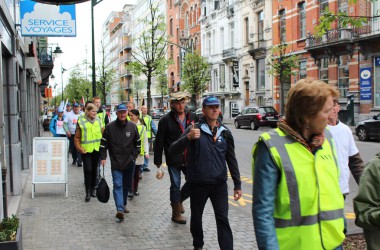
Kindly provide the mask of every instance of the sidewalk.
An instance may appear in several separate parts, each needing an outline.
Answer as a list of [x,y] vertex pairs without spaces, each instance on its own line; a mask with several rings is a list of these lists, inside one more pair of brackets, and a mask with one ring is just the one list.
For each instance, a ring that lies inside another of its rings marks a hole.
[[[151,172],[144,172],[139,188],[140,195],[128,201],[129,214],[125,214],[125,220],[118,224],[115,219],[116,212],[112,192],[112,178],[110,174],[109,160],[105,170],[106,179],[111,190],[111,196],[109,202],[105,204],[101,203],[95,198],[91,198],[91,202],[84,202],[85,192],[83,176],[83,167],[72,166],[70,157],[68,164],[68,176],[69,180],[68,191],[69,195],[66,199],[64,184],[40,184],[36,185],[35,199],[32,199],[32,167],[29,173],[18,212],[22,225],[23,236],[22,237],[24,249],[158,249],[193,249],[190,231],[190,217],[189,200],[184,203],[186,211],[185,215],[188,219],[186,225],[181,225],[171,222],[171,210],[169,198],[169,175],[166,168],[164,178],[160,180],[155,179],[156,168],[151,162],[150,166]],[[235,208],[230,208],[230,223],[233,230],[235,249],[257,249],[254,235],[252,218],[240,213]],[[214,216],[210,202],[208,202],[203,217],[205,249],[219,249],[217,241],[217,235]]]

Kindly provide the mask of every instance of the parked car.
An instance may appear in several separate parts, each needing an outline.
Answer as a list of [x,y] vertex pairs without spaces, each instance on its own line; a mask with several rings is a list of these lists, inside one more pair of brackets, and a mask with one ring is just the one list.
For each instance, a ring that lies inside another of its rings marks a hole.
[[249,127],[253,130],[257,130],[260,126],[272,126],[270,127],[275,128],[277,127],[277,123],[280,117],[280,116],[276,110],[271,106],[263,106],[259,107],[246,107],[235,118],[234,124],[236,128],[239,128],[243,126],[251,126]]
[[157,109],[152,109],[151,111],[151,115],[152,119],[159,119],[165,114],[165,110],[162,108],[155,108]]
[[[203,117],[203,115],[202,108],[198,108],[195,113],[199,120],[201,117]],[[218,117],[222,122],[223,120],[223,115],[221,111],[219,111],[219,115]]]
[[376,115],[371,119],[365,120],[358,122],[355,128],[356,134],[360,141],[366,141],[370,139],[370,138],[374,138],[378,140],[380,140],[380,113]]

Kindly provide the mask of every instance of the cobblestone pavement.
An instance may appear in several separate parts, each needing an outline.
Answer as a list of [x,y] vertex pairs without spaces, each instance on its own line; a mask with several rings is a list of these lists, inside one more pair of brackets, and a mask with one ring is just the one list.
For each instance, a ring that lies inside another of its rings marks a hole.
[[[193,249],[189,221],[190,216],[189,201],[185,201],[185,215],[188,219],[187,225],[181,225],[171,222],[171,210],[169,198],[169,175],[165,167],[163,180],[156,180],[155,175],[156,167],[151,163],[150,168],[152,172],[144,172],[139,188],[140,195],[127,202],[130,213],[126,214],[123,222],[117,223],[115,217],[116,211],[112,193],[112,181],[109,162],[106,166],[105,171],[106,178],[111,190],[111,196],[109,202],[105,204],[99,202],[96,198],[92,198],[90,202],[84,202],[85,191],[82,167],[72,166],[70,157],[68,161],[68,198],[65,197],[65,188],[63,184],[36,184],[35,198],[32,200],[32,166],[28,176],[18,213],[22,223],[22,237],[24,249],[144,249]],[[251,217],[237,208],[230,206],[229,218],[234,237],[234,249],[257,249]],[[203,216],[204,238],[205,242],[204,249],[219,249],[218,245],[214,214],[210,202],[208,202]]]

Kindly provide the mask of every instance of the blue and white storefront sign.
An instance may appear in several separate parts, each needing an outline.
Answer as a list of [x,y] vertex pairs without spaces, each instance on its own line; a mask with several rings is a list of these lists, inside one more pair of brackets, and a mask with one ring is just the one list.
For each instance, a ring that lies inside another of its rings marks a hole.
[[360,71],[360,100],[372,100],[372,76],[371,72],[372,68],[361,68]]
[[71,37],[76,37],[76,20],[75,5],[54,5],[38,3],[30,0],[23,0],[20,2],[21,32],[22,36],[41,36],[52,37],[56,36]]

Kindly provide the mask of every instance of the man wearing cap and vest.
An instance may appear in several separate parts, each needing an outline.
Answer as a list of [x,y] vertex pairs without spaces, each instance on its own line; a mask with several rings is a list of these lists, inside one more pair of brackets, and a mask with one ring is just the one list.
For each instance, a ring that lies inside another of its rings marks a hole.
[[119,104],[116,109],[117,119],[109,123],[106,127],[104,131],[100,147],[100,158],[102,166],[105,166],[108,151],[111,162],[111,170],[113,181],[113,194],[117,211],[116,218],[120,221],[124,221],[124,213],[129,213],[127,207],[128,187],[132,186],[133,175],[135,167],[135,161],[140,152],[141,142],[137,127],[133,122],[127,120],[127,108],[125,104]]
[[172,94],[170,98],[171,111],[163,116],[160,120],[158,127],[154,149],[154,163],[159,169],[162,164],[162,153],[165,153],[166,164],[169,172],[171,185],[170,188],[170,198],[172,209],[172,221],[181,224],[186,224],[186,218],[180,214],[185,212],[182,202],[190,196],[189,184],[185,183],[181,189],[181,171],[186,176],[185,159],[185,152],[178,154],[170,154],[169,151],[170,145],[180,137],[187,127],[191,126],[191,123],[196,120],[196,116],[194,113],[185,111],[186,105],[190,97],[189,93],[177,92]]
[[[157,134],[157,130],[153,120],[151,116],[147,114],[147,106],[143,105],[142,107],[141,105],[141,118],[144,122],[146,127],[146,132],[149,144],[148,143],[148,147],[147,152],[149,152],[149,149],[152,142],[152,132],[155,136]],[[149,162],[149,158],[148,158],[144,156],[144,163],[142,166],[142,171],[144,171],[149,172],[151,170],[148,168]]]

